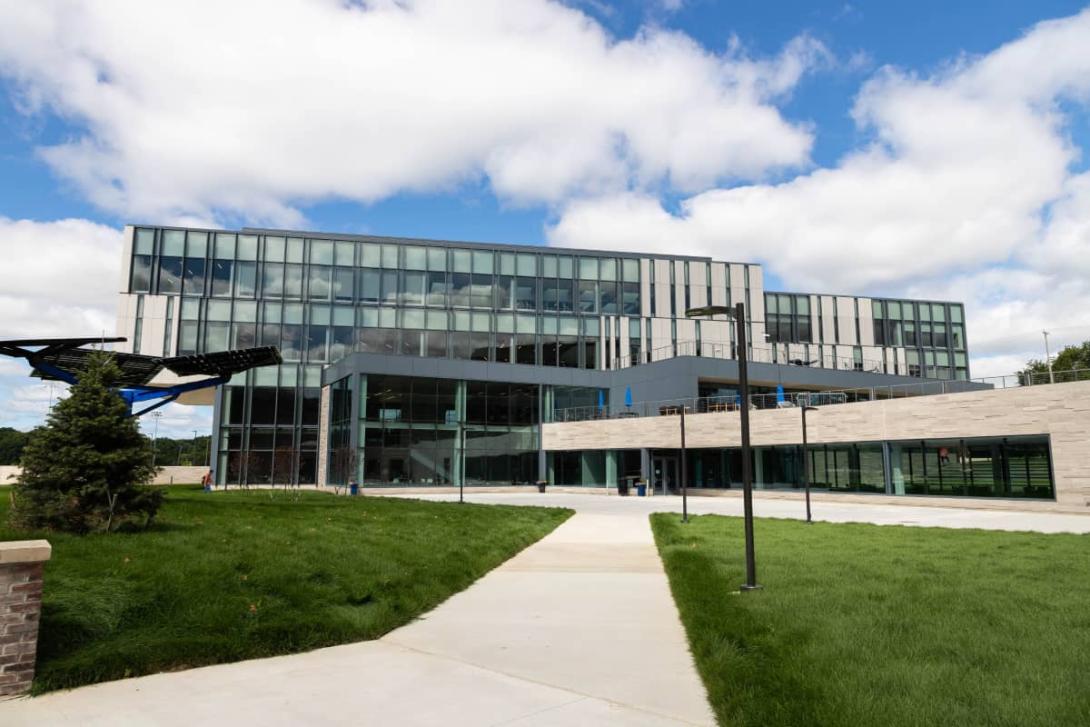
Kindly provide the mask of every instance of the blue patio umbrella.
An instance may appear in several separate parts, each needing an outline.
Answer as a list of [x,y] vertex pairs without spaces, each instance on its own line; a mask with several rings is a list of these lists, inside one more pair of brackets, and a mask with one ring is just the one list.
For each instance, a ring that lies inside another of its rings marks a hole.
[[604,409],[605,405],[605,399],[603,390],[599,390],[598,395],[598,407],[600,411]]
[[776,400],[778,404],[784,402],[785,398],[784,389],[782,385],[778,385],[776,391]]
[[626,387],[624,398],[624,402],[627,407],[631,407],[633,403],[631,388],[627,386]]

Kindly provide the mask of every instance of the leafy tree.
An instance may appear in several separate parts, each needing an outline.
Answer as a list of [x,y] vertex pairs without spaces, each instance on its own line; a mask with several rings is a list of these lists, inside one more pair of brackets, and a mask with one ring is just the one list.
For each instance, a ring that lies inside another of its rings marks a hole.
[[28,433],[11,428],[0,428],[0,465],[14,465],[18,464],[21,454],[29,437]]
[[[1090,341],[1086,341],[1081,344],[1066,346],[1054,357],[1052,367],[1053,373],[1083,370],[1090,370]],[[1028,362],[1026,367],[1019,375],[1022,384],[1047,381],[1048,366],[1046,361],[1034,359]],[[1058,380],[1071,380],[1069,376]]]
[[162,500],[162,491],[145,487],[154,475],[149,443],[139,432],[136,419],[128,416],[128,407],[115,389],[121,373],[108,353],[92,353],[80,380],[71,387],[69,396],[55,405],[45,425],[34,430],[22,456],[23,471],[14,489],[13,525],[29,528],[44,528],[83,533],[98,530],[110,531],[135,518],[141,518],[146,526],[154,517]]

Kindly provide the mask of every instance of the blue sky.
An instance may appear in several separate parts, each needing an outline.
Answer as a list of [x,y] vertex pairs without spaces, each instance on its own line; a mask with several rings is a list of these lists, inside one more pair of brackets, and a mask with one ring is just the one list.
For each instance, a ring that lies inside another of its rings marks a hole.
[[[105,263],[119,227],[132,222],[272,225],[422,237],[677,251],[764,262],[769,287],[947,297],[966,301],[975,375],[1004,373],[1038,352],[1041,327],[1054,328],[1056,345],[1090,337],[1090,294],[1084,260],[1090,257],[1090,182],[1087,175],[1090,15],[1073,2],[780,2],[541,0],[385,3],[289,0],[276,4],[194,2],[179,6],[0,2],[0,206],[0,244],[19,283],[0,295],[0,336],[73,333],[111,325],[115,284]],[[10,366],[0,369],[0,425],[30,426],[41,417],[41,397]],[[176,407],[163,421],[167,432],[207,425],[207,412]],[[109,282],[81,283],[88,268]],[[58,251],[50,267],[41,256]]]

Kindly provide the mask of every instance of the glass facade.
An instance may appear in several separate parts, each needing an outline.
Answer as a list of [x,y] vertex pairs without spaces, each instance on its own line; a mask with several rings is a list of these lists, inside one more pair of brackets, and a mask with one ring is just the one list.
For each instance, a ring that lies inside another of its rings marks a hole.
[[965,380],[969,378],[968,358],[963,308],[960,304],[901,300],[876,299],[873,303],[874,338],[876,345],[906,347],[907,375],[928,378]]
[[[354,388],[360,397],[358,450],[354,456],[364,483],[370,485],[505,485],[534,483],[539,477],[539,425],[543,418],[543,408],[578,400],[597,400],[598,389],[544,386],[538,384],[414,377],[379,374],[361,374],[340,380],[330,387],[331,410],[342,412],[351,408],[351,393]],[[337,414],[332,414],[330,436],[334,453],[352,422]],[[331,468],[330,482],[342,483],[354,473],[350,467]]]
[[[822,364],[820,323],[815,329],[810,295],[763,292],[759,267],[705,259],[385,238],[312,235],[260,230],[229,231],[134,227],[127,290],[134,298],[131,343],[138,351],[182,355],[266,345],[279,347],[284,365],[247,372],[221,389],[216,427],[216,478],[225,483],[308,483],[316,481],[322,369],[355,353],[584,370],[620,369],[677,355],[735,356],[729,326],[685,320],[684,311],[694,305],[746,303],[753,314],[751,341],[758,338],[762,318],[770,343],[800,342],[807,346],[805,357]],[[448,483],[464,474],[466,482],[534,481],[537,431],[525,432],[563,408],[609,405],[604,391],[589,387],[541,386],[529,370],[522,385],[461,381],[400,393],[415,402],[434,396],[433,422],[420,420],[425,409],[402,408],[399,420],[376,414],[364,382],[350,381],[346,390],[333,390],[328,415],[327,472],[341,478],[353,469],[379,482]],[[919,376],[964,377],[968,371],[962,306],[956,304],[875,300],[875,338],[908,349],[908,373]],[[578,463],[580,478],[614,480],[625,467],[608,457],[600,463],[593,456]],[[151,296],[166,296],[166,318],[152,334],[145,303]],[[454,464],[463,452],[468,454],[463,473]],[[461,408],[439,411],[452,396]],[[558,465],[562,473],[576,472],[565,459]],[[506,425],[493,419],[506,406]],[[839,472],[840,460],[833,456],[830,472]]]
[[[803,487],[802,468],[805,461],[811,488],[819,491],[905,495],[1055,499],[1048,435],[826,444],[810,444],[804,459],[801,445],[753,447],[752,468],[755,489],[798,489]],[[688,449],[686,453],[690,488],[737,488],[742,486],[742,455],[739,448]],[[557,465],[557,484],[601,484],[589,462],[640,453],[638,449],[595,453],[574,452],[550,453]],[[668,490],[680,488],[680,450],[650,450],[649,459],[674,464],[653,470],[652,480],[663,471],[668,473]]]

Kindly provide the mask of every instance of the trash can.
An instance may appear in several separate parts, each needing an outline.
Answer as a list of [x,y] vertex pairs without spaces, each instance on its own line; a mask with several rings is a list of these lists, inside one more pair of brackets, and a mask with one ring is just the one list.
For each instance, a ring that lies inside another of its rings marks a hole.
[[645,482],[641,481],[636,484],[637,497],[645,497],[647,493],[647,486]]
[[546,487],[548,483],[546,480],[540,480],[536,482],[539,493],[546,493]]
[[357,482],[349,482],[349,494],[352,496],[357,496],[359,493],[359,486]]

